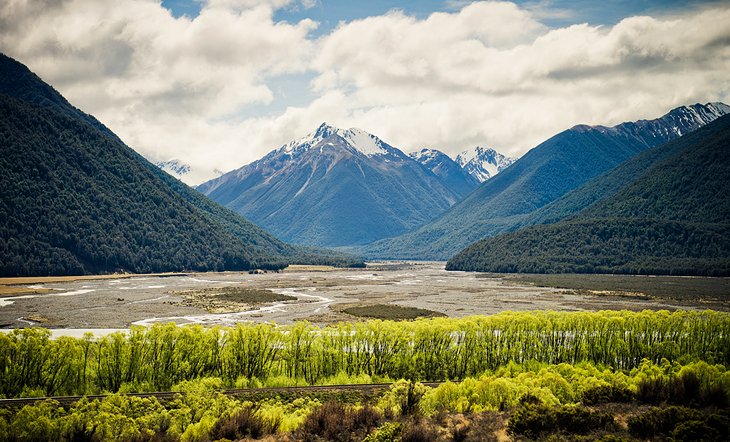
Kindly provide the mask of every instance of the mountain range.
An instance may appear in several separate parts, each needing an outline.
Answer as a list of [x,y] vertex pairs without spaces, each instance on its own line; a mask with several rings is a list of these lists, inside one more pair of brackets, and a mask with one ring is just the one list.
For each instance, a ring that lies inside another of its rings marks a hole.
[[542,224],[479,241],[454,256],[447,264],[449,270],[548,273],[615,273],[701,275],[722,276],[730,275],[730,115],[726,115],[696,131],[637,155],[614,169],[594,179],[542,210],[538,218],[545,220],[554,219],[556,213],[576,213],[552,224]]
[[99,121],[77,109],[51,87],[17,61],[0,53],[0,172],[3,191],[0,197],[0,275],[5,276],[131,272],[136,273],[193,270],[243,270],[253,268],[280,268],[293,262],[357,264],[358,260],[338,254],[331,256],[315,250],[295,247],[285,243],[238,215],[210,200],[161,170],[128,147]]
[[410,155],[359,129],[340,129],[323,123],[312,133],[272,151],[261,159],[198,186],[197,190],[223,205],[243,215],[285,240],[299,244],[322,246],[346,246],[366,244],[375,240],[400,234],[429,221],[468,194],[479,183],[443,153],[431,150]]
[[443,152],[433,149],[424,148],[419,151],[407,154],[410,157],[441,179],[441,181],[462,198],[466,196],[478,186],[480,181]]
[[678,107],[658,119],[623,123],[613,127],[578,125],[549,138],[516,161],[481,146],[461,153],[454,160],[439,150],[425,148],[408,155],[366,131],[321,125],[313,133],[275,149],[259,160],[200,185],[195,191],[177,178],[189,175],[191,167],[178,159],[152,164],[125,144],[102,123],[77,108],[20,63],[0,54],[0,178],[3,190],[0,200],[0,276],[90,273],[234,270],[283,267],[291,263],[362,265],[362,260],[318,246],[353,246],[370,258],[447,259],[449,269],[498,271],[659,273],[723,275],[730,273],[728,258],[730,174],[727,169],[730,107],[720,102]]
[[469,194],[485,179],[508,166],[512,160],[490,149],[479,148],[469,152],[468,168],[463,167],[444,153],[431,148],[408,154],[359,129],[340,129],[324,123],[312,133],[272,151],[261,159],[200,185],[196,189],[221,204],[243,215],[287,241],[299,244],[330,247],[361,245],[403,233],[429,221]]
[[[534,216],[537,211],[593,178],[647,149],[660,145],[697,129],[730,112],[730,107],[720,102],[679,107],[658,119],[624,123],[613,127],[578,125],[554,136],[532,149],[502,172],[482,184],[465,198],[432,221],[403,235],[375,242],[359,249],[366,257],[401,259],[447,259],[475,241],[540,222],[546,214]],[[550,215],[554,219],[571,214],[571,209],[563,207],[560,216],[557,211]]]
[[198,184],[204,179],[211,179],[211,176],[216,177],[223,175],[224,172],[216,168],[209,170],[194,167],[190,164],[179,159],[174,158],[164,161],[155,161],[148,159],[156,165],[156,166],[170,175],[178,179],[191,186]]

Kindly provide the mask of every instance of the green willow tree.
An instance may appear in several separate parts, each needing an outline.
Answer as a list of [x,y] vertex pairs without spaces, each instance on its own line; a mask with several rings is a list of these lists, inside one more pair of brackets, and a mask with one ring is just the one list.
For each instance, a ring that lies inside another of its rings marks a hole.
[[277,385],[316,384],[338,376],[427,381],[457,380],[476,376],[511,364],[528,365],[534,362],[552,364],[590,362],[624,372],[637,367],[644,361],[703,361],[728,365],[730,361],[730,314],[718,312],[661,311],[627,312],[606,311],[593,313],[523,312],[453,319],[441,318],[408,322],[374,321],[338,324],[321,328],[305,322],[281,327],[268,324],[239,324],[235,327],[177,326],[173,324],[157,324],[149,328],[134,327],[127,333],[116,333],[96,339],[90,337],[50,339],[50,332],[42,329],[21,329],[0,335],[0,394],[6,397],[37,395],[87,394],[101,392],[164,391],[181,382],[208,377],[220,378],[226,386],[260,385],[270,380]]

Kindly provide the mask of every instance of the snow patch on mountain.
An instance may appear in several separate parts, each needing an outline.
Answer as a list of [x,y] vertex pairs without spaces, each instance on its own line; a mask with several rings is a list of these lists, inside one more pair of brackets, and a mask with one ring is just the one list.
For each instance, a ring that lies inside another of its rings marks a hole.
[[279,152],[284,152],[293,155],[306,151],[319,144],[333,135],[337,135],[345,141],[353,148],[366,156],[384,155],[393,154],[393,149],[377,137],[362,130],[355,128],[351,128],[346,130],[337,128],[324,123],[318,127],[316,131],[300,139],[291,142],[276,150]]
[[575,125],[572,130],[583,132],[595,130],[605,133],[617,133],[621,132],[630,133],[646,133],[665,142],[693,131],[712,122],[723,115],[730,114],[730,106],[720,102],[711,102],[703,105],[699,103],[678,107],[673,109],[662,117],[656,119],[622,123],[618,125],[610,127],[599,125]]
[[154,162],[155,166],[156,166],[170,175],[191,186],[193,186],[207,180],[221,176],[225,173],[219,169],[207,169],[203,167],[194,167],[187,163],[179,159],[169,159],[171,160]]
[[423,164],[433,160],[438,159],[445,155],[447,155],[440,151],[435,149],[424,148],[418,151],[409,153],[408,155],[415,160]]
[[477,146],[471,149],[467,149],[455,157],[455,162],[459,165],[480,182],[483,182],[494,176],[511,165],[516,160],[500,153],[491,148],[486,148]]
[[262,158],[198,186],[197,190],[229,208],[240,213],[285,240],[299,244],[330,247],[362,244],[397,235],[429,221],[455,203],[478,184],[452,160],[444,155],[457,174],[445,174],[447,180],[415,161],[398,149],[359,129],[340,129],[324,124],[310,134],[271,151]]
[[155,165],[159,168],[173,176],[179,178],[190,173],[191,169],[190,165],[181,161],[177,159],[170,159],[172,160],[156,162]]

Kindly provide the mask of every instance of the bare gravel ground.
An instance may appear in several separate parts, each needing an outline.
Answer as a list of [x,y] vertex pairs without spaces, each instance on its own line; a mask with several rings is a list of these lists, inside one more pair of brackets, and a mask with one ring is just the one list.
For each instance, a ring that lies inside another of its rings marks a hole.
[[[713,302],[694,297],[656,296],[656,290],[647,290],[651,296],[640,293],[605,290],[605,279],[596,280],[594,290],[587,289],[585,276],[575,275],[582,285],[574,289],[563,277],[557,287],[550,287],[550,281],[516,277],[512,275],[488,275],[460,272],[446,272],[442,263],[381,262],[369,264],[366,269],[292,268],[280,273],[251,274],[234,272],[94,279],[72,279],[44,281],[26,280],[21,284],[0,280],[0,286],[12,287],[11,294],[0,298],[0,328],[11,328],[38,325],[51,328],[78,329],[111,329],[126,328],[133,324],[148,325],[158,321],[165,322],[231,325],[243,321],[268,322],[287,324],[301,319],[321,324],[358,319],[341,311],[348,306],[375,304],[392,304],[425,309],[456,317],[512,311],[537,310],[586,311],[611,309],[652,310],[677,308],[730,310],[727,278],[694,278],[698,287],[721,287],[713,292]],[[265,303],[241,303],[230,305],[221,313],[204,308],[208,303],[205,297],[222,287],[237,287],[254,290],[270,290],[296,299]],[[639,287],[652,287],[656,282],[666,284],[667,280],[647,277],[641,277]],[[202,297],[202,302],[190,302],[190,294]],[[694,284],[683,279],[682,284]]]

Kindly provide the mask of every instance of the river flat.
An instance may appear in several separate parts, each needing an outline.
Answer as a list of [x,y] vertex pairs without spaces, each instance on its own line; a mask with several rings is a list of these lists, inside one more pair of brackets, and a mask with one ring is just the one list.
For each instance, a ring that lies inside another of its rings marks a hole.
[[[25,280],[5,287],[13,287],[11,296],[0,297],[0,326],[5,329],[33,326],[41,326],[56,329],[55,334],[79,335],[88,330],[102,334],[136,325],[150,325],[156,322],[174,322],[179,324],[230,325],[240,322],[264,322],[287,324],[303,320],[319,324],[360,320],[341,311],[346,307],[375,304],[388,304],[425,309],[452,317],[498,313],[502,311],[553,310],[563,311],[693,309],[730,310],[724,287],[728,285],[728,278],[703,278],[676,280],[686,284],[722,287],[712,299],[684,299],[602,290],[607,278],[597,279],[595,290],[585,289],[586,276],[576,275],[573,279],[581,281],[581,290],[566,289],[564,277],[560,287],[539,286],[532,279],[506,275],[447,272],[442,262],[373,262],[363,269],[330,269],[323,267],[294,267],[278,273],[251,274],[244,272],[156,275],[92,278],[66,278],[54,280]],[[239,305],[224,311],[212,311],[199,303],[189,302],[190,293],[225,287],[265,290],[292,297],[288,300],[251,305]],[[640,278],[638,286],[648,286],[675,281],[666,277],[658,279],[644,276],[624,277],[615,278]]]

